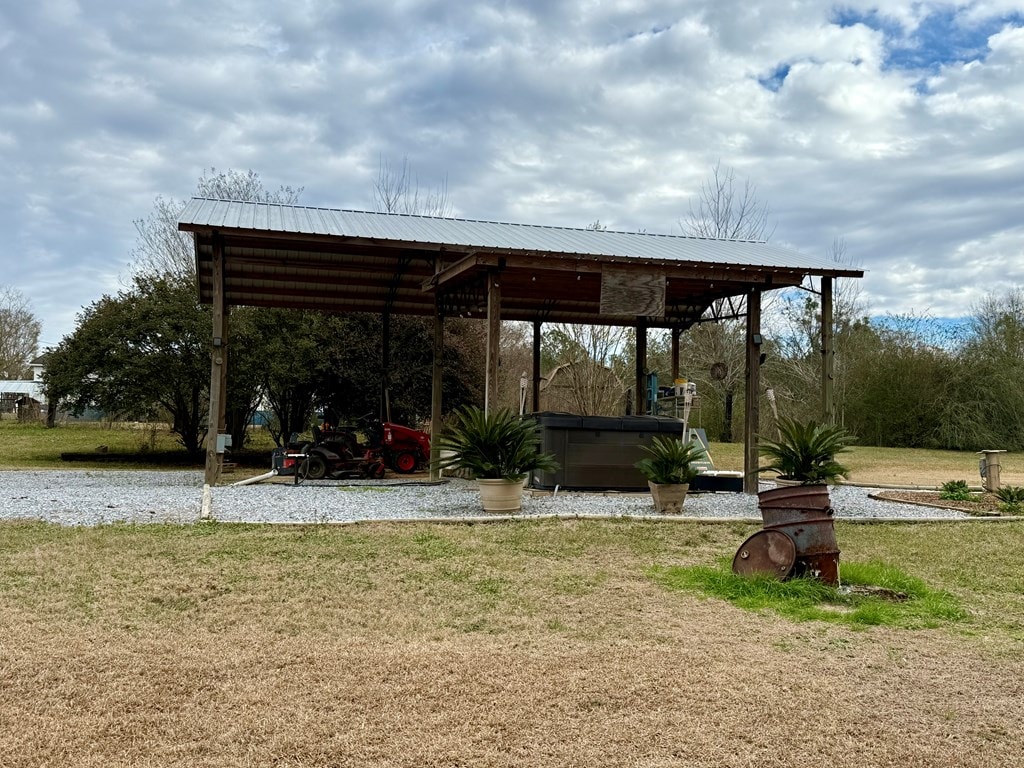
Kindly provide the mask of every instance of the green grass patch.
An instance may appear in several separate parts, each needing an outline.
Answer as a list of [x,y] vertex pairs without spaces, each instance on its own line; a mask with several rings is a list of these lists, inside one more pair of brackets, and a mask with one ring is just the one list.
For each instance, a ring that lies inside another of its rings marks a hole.
[[[203,465],[189,459],[180,442],[166,424],[122,422],[63,422],[51,429],[38,422],[24,423],[9,419],[0,419],[0,469],[33,468],[108,469],[160,469]],[[269,468],[273,442],[266,429],[252,428],[245,449],[231,453],[230,459],[245,465],[252,463]],[[64,461],[61,454],[75,455],[76,461]]]
[[860,628],[879,626],[913,629],[935,627],[966,620],[967,614],[951,594],[929,588],[923,581],[882,562],[845,562],[841,564],[842,586],[837,588],[809,578],[797,578],[782,582],[768,577],[747,578],[732,573],[729,560],[723,559],[717,567],[702,566],[650,568],[649,575],[659,583],[672,590],[695,592],[727,601],[745,610],[773,612],[795,621],[820,621]]

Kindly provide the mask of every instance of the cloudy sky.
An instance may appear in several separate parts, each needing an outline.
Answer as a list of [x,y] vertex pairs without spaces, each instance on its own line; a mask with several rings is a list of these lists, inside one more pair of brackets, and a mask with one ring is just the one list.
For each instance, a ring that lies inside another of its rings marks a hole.
[[290,0],[6,0],[0,14],[0,280],[29,297],[49,346],[71,331],[80,308],[122,287],[136,236],[133,221],[148,215],[157,196],[185,200],[206,168],[255,170],[268,188],[303,186],[302,204],[369,209],[381,158],[411,163],[424,189],[446,177],[455,216],[582,227],[598,218],[613,229],[675,233],[716,161],[752,182],[772,212],[774,243],[821,255],[840,237],[850,258],[869,271],[863,289],[873,314],[911,312],[960,317],[986,292],[1024,283],[1024,4],[1021,0],[849,2],[834,6],[813,0],[489,0]]

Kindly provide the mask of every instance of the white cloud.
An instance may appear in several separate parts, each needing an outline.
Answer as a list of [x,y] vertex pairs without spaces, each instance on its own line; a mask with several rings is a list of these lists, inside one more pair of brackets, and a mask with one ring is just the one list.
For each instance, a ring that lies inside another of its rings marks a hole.
[[[471,217],[583,226],[598,218],[616,228],[673,233],[703,178],[718,159],[755,183],[777,219],[774,241],[822,254],[836,236],[845,237],[850,254],[869,269],[865,294],[878,312],[920,309],[951,316],[967,312],[994,272],[1019,283],[1024,239],[1018,210],[1024,183],[1024,30],[1007,21],[1019,2],[891,2],[874,18],[877,3],[852,0],[843,7],[887,24],[836,25],[828,7],[816,2],[672,2],[668,0],[455,3],[431,0],[272,3],[256,0],[211,4],[185,0],[160,8],[111,1],[91,3],[87,14],[75,2],[13,3],[0,11],[0,107],[0,169],[8,183],[0,191],[0,258],[42,316],[48,341],[71,330],[74,313],[117,283],[133,244],[132,220],[148,215],[154,197],[187,198],[205,167],[255,169],[267,185],[305,186],[307,204],[368,207],[379,158],[409,158],[425,186],[445,177],[458,214]],[[965,28],[992,30],[986,55],[913,69],[894,63],[892,46],[921,46],[917,36],[940,10]]]

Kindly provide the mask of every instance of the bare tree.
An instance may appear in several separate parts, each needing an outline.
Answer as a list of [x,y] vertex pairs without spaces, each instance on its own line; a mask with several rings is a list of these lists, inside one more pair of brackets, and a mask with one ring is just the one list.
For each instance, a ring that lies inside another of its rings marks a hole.
[[8,286],[0,286],[0,379],[11,380],[27,379],[29,375],[29,363],[37,353],[41,324],[32,312],[28,300],[17,290]]
[[701,185],[696,209],[691,201],[686,219],[679,222],[679,226],[686,235],[708,238],[767,241],[776,229],[769,221],[770,207],[757,199],[755,185],[747,178],[741,188],[737,188],[735,172],[731,167],[723,168],[719,160],[712,170],[710,175]]
[[383,158],[379,160],[378,175],[373,187],[374,209],[379,212],[444,217],[451,216],[453,208],[448,196],[447,175],[443,177],[436,189],[421,192],[418,178],[405,156],[399,169],[392,165],[391,161]]
[[[155,200],[153,210],[145,219],[138,219],[133,222],[138,234],[136,245],[132,252],[132,273],[154,276],[169,276],[173,279],[192,281],[195,276],[195,260],[192,236],[188,233],[178,231],[177,221],[188,202],[158,196]],[[224,200],[265,202],[283,204],[297,203],[303,189],[284,186],[273,192],[266,190],[258,174],[251,170],[243,172],[232,169],[220,172],[210,167],[198,180],[195,196]]]
[[[774,225],[770,224],[770,207],[757,198],[755,185],[748,178],[738,187],[734,170],[718,161],[700,187],[696,207],[691,200],[687,217],[678,223],[685,235],[703,238],[766,241],[774,232]],[[745,346],[742,323],[735,318],[723,320],[713,324],[704,323],[691,330],[692,337],[702,341],[693,348],[701,369],[715,371],[709,383],[722,399],[722,428],[720,440],[731,443],[734,402],[743,385],[745,373]],[[712,316],[726,317],[730,308],[739,313],[745,312],[745,299],[739,299],[727,307],[725,300],[718,300],[708,313]],[[768,310],[768,305],[763,303],[762,311]]]
[[[784,293],[766,324],[773,328],[773,337],[780,358],[776,383],[779,397],[806,406],[816,403],[821,374],[821,311],[820,290],[813,284],[801,291],[795,290]],[[838,419],[842,422],[844,409],[855,374],[854,368],[858,350],[856,346],[862,339],[858,324],[866,323],[865,314],[867,310],[859,280],[851,278],[836,278],[833,285],[833,328],[835,398]],[[848,254],[845,239],[836,237],[826,253],[832,261],[855,268],[860,265]]]
[[633,332],[631,328],[569,324],[558,324],[552,328],[545,340],[548,365],[546,376],[548,384],[544,391],[545,407],[551,409],[555,406],[568,405],[574,413],[582,415],[615,415],[623,413],[625,394],[630,387],[624,363]]

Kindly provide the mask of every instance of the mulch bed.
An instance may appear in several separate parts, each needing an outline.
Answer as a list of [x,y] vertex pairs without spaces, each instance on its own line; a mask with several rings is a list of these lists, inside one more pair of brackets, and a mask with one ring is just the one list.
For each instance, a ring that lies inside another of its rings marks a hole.
[[942,499],[937,491],[886,490],[871,495],[877,499],[957,510],[971,515],[986,516],[997,516],[1001,514],[999,506],[1000,502],[994,494],[986,492],[976,493],[970,501],[961,501]]

